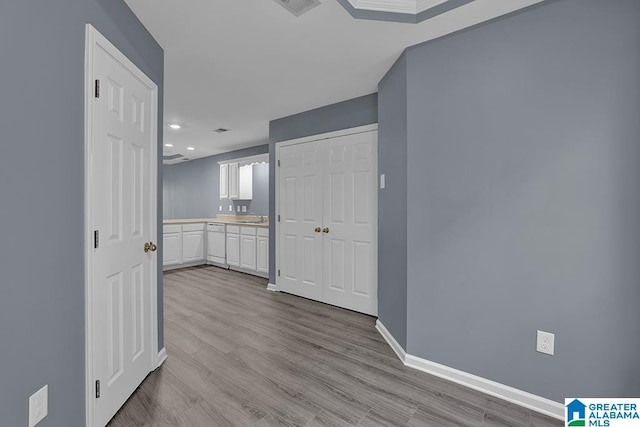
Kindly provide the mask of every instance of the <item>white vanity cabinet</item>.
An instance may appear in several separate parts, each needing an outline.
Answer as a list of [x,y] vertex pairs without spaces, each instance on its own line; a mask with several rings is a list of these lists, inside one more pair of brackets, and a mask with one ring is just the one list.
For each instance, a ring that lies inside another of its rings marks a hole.
[[269,269],[269,232],[267,227],[243,224],[239,225],[209,222],[187,222],[183,223],[172,223],[163,225],[163,269],[167,270],[204,264],[208,264],[231,269],[263,277],[268,277]]

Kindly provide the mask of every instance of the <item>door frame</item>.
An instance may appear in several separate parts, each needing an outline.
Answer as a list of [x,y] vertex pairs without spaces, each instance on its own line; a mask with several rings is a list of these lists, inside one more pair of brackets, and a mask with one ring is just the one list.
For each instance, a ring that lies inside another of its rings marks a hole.
[[[86,427],[94,427],[94,406],[93,351],[92,272],[93,243],[92,216],[92,193],[93,177],[91,157],[93,150],[93,126],[92,119],[94,112],[94,50],[98,48],[103,49],[119,62],[151,91],[151,105],[150,130],[152,142],[150,149],[150,213],[151,241],[157,242],[157,200],[158,186],[157,167],[158,138],[157,131],[158,103],[158,86],[94,27],[87,23],[85,29],[84,107],[85,114],[84,157],[84,220],[85,326],[85,407]],[[155,370],[165,359],[158,354],[158,336],[157,289],[158,279],[157,275],[158,263],[157,256],[151,257],[150,274],[151,285],[150,294],[150,311],[151,323],[149,372]]]
[[[275,145],[275,156],[276,160],[275,175],[275,212],[276,216],[275,221],[275,270],[275,289],[270,290],[281,291],[280,278],[278,271],[280,264],[281,251],[280,244],[281,233],[280,224],[277,217],[280,213],[280,189],[279,185],[280,179],[280,168],[278,165],[280,161],[280,154],[281,148],[289,146],[329,139],[355,134],[376,131],[378,130],[378,123],[372,124],[335,131],[319,134],[278,142]],[[374,239],[376,247],[376,258],[377,256],[377,236],[378,232],[376,223],[374,230]],[[375,176],[376,184],[377,189],[377,176]]]

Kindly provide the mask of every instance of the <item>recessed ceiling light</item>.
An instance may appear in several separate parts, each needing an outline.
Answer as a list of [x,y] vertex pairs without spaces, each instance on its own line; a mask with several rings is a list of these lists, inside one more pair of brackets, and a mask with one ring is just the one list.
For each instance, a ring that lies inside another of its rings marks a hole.
[[176,130],[181,128],[181,125],[177,124],[169,124],[169,127],[173,129],[177,129]]
[[187,150],[192,151],[196,149],[193,147],[187,147]]
[[165,147],[173,147],[173,144],[169,143],[167,143],[166,142]]

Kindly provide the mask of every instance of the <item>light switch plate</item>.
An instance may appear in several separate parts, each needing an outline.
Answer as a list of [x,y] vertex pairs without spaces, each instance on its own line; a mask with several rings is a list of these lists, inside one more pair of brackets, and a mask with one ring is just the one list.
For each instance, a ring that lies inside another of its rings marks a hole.
[[247,208],[246,206],[242,206],[242,212],[245,213],[247,212]]
[[241,207],[240,206],[239,204],[236,208],[236,211],[239,212],[240,212]]
[[231,205],[229,205],[229,211],[232,212],[233,210],[233,206]]
[[29,427],[33,427],[46,417],[48,413],[48,385],[46,385],[32,395],[29,399]]
[[219,211],[221,212],[223,209],[222,205],[219,205]]

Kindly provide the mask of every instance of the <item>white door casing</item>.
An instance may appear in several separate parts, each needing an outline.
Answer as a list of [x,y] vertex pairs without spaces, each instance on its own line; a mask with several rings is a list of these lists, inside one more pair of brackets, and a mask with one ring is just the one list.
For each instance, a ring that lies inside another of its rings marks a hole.
[[[104,427],[151,370],[157,368],[157,316],[156,309],[157,265],[156,252],[144,252],[144,243],[157,243],[157,163],[157,86],[88,23],[86,30],[85,108],[86,116],[85,168],[86,280],[86,372],[87,426]],[[99,233],[98,246],[94,247],[94,230]],[[100,394],[97,398],[96,381],[100,381]],[[99,80],[99,93],[94,84]]]
[[279,165],[276,174],[276,207],[281,221],[276,223],[277,244],[276,251],[276,264],[280,274],[276,274],[277,289],[368,314],[377,315],[377,126],[373,125],[276,144],[276,155]]

